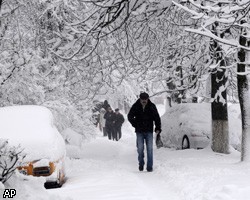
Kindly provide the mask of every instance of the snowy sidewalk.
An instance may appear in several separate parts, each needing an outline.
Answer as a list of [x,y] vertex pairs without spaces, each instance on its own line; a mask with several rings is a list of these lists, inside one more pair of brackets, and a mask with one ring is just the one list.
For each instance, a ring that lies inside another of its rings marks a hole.
[[138,172],[137,155],[135,144],[135,136],[127,133],[119,142],[111,141],[106,138],[100,137],[96,140],[89,143],[84,146],[81,159],[67,159],[67,182],[59,189],[48,190],[49,193],[75,200],[80,200],[84,199],[89,200],[151,200],[247,200],[250,196],[250,187],[249,183],[250,177],[250,166],[240,163],[240,154],[237,152],[227,155],[221,154],[217,154],[208,149],[200,150],[192,150],[178,151],[165,148],[158,149],[154,149],[154,171],[150,173],[146,171],[142,172]]
[[178,199],[177,193],[172,195],[170,191],[166,186],[164,180],[162,180],[160,175],[155,172],[149,173],[145,171],[141,172],[138,171],[137,160],[137,155],[135,145],[135,141],[128,141],[136,138],[131,138],[126,140],[122,140],[118,142],[112,141],[108,141],[107,138],[100,138],[88,144],[82,149],[86,151],[83,155],[84,158],[78,159],[67,160],[67,181],[61,189],[51,190],[49,192],[66,197],[67,196],[75,200],[80,199],[91,199],[117,200],[136,200],[153,199],[151,200],[169,199],[173,200]]

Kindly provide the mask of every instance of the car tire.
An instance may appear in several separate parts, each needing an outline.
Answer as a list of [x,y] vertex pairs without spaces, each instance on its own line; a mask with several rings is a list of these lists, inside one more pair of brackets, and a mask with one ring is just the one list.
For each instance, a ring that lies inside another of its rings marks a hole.
[[184,136],[182,142],[182,149],[184,150],[185,149],[189,149],[190,148],[190,144],[189,140],[187,136]]
[[64,182],[64,179],[61,175],[61,170],[58,175],[58,177],[57,181],[53,182],[45,182],[44,186],[46,189],[57,188],[61,188]]

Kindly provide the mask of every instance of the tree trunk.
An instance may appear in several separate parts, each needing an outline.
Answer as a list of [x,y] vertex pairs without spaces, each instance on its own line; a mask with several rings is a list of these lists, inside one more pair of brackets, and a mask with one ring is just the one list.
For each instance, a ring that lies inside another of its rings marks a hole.
[[[212,150],[216,152],[223,153],[229,153],[229,144],[228,123],[228,118],[226,98],[226,88],[223,92],[219,91],[220,86],[221,87],[225,87],[226,81],[227,81],[225,75],[225,69],[221,72],[217,71],[216,73],[212,74],[211,78],[212,86],[212,98],[214,98],[216,94],[221,93],[221,96],[219,96],[215,99],[214,100],[211,105],[212,115]],[[223,104],[222,101],[226,101]]]
[[3,5],[3,0],[0,0],[0,11],[1,13],[2,3]]
[[[241,110],[242,124],[242,135],[241,156],[241,161],[250,161],[250,110],[249,112],[250,106],[250,100],[249,95],[250,97],[249,88],[249,77],[246,75],[237,75],[238,93],[240,106]],[[237,72],[245,72],[246,65],[244,63],[247,59],[247,53],[242,49],[238,52],[238,56],[239,62],[237,65]],[[246,33],[243,32],[239,39],[239,43],[243,46],[248,46],[246,36],[245,38]]]
[[[2,11],[1,13],[2,9],[3,0],[0,0],[0,16],[2,19]],[[0,31],[2,28],[2,24],[0,19]]]
[[[220,68],[213,70],[211,76],[211,97],[214,99],[211,105],[212,117],[212,143],[211,147],[213,151],[221,153],[229,153],[229,143],[228,124],[227,101],[226,82],[227,84],[227,73],[226,69]],[[215,40],[212,40],[210,46],[210,51],[211,57],[217,65],[219,62],[219,66],[225,66],[225,62],[223,57],[221,48]],[[216,29],[216,23],[213,27],[213,31],[217,30]]]

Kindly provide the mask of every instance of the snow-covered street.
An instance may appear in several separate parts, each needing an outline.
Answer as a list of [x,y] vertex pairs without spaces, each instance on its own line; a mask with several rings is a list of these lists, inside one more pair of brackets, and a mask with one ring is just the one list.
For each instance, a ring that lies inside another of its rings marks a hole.
[[62,199],[71,199],[76,200],[85,199],[89,200],[91,199],[118,200],[122,199],[131,200],[209,200],[245,200],[249,198],[250,194],[250,188],[249,184],[250,174],[250,167],[246,164],[240,163],[240,153],[235,151],[228,155],[215,153],[208,148],[203,150],[175,150],[166,148],[154,149],[154,172],[147,172],[145,169],[142,173],[138,170],[136,146],[135,145],[135,136],[133,132],[126,123],[122,139],[118,142],[110,141],[105,137],[100,136],[95,140],[85,145],[82,149],[82,153],[79,159],[67,159],[66,165],[67,169],[67,180],[62,188],[46,190],[53,196],[62,197]]

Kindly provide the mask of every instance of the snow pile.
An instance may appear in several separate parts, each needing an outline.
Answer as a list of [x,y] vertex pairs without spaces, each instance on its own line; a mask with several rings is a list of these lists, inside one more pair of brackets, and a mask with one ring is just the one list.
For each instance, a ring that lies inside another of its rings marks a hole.
[[213,152],[210,147],[208,147],[202,150],[196,150],[192,149],[186,150],[172,150],[163,148],[157,151],[156,156],[156,160],[157,174],[161,175],[168,185],[168,190],[173,191],[178,195],[178,200],[245,200],[249,198],[250,194],[250,187],[248,183],[250,176],[250,169],[249,164],[240,163],[240,152],[232,150],[231,154],[222,154]]
[[83,143],[84,140],[83,135],[80,134],[69,128],[68,128],[61,132],[66,144],[66,155],[71,158],[79,158],[81,156]]
[[[53,194],[51,194],[44,188],[44,184],[46,180],[45,177],[40,177],[26,176],[19,173],[14,174],[7,183],[5,187],[5,189],[14,189],[16,190],[16,194],[13,198],[13,199],[20,200],[32,200],[36,199],[37,200],[53,200],[57,199],[64,200],[72,200],[71,198],[66,196],[64,197],[58,197],[60,196]],[[3,194],[2,192],[0,195],[2,196]],[[0,190],[1,192],[1,187]]]
[[83,136],[80,134],[69,128],[68,128],[63,131],[61,133],[66,143],[66,144],[73,145],[81,147],[83,143]]
[[52,114],[49,109],[39,106],[30,106],[26,105],[24,106],[16,106],[6,107],[0,108],[0,120],[1,138],[8,139],[9,144],[12,146],[17,146],[20,144],[24,151],[27,155],[25,158],[24,162],[28,161],[27,162],[43,158],[46,158],[50,160],[56,160],[61,157],[65,154],[65,145],[63,139],[57,130],[53,123],[53,118]]

